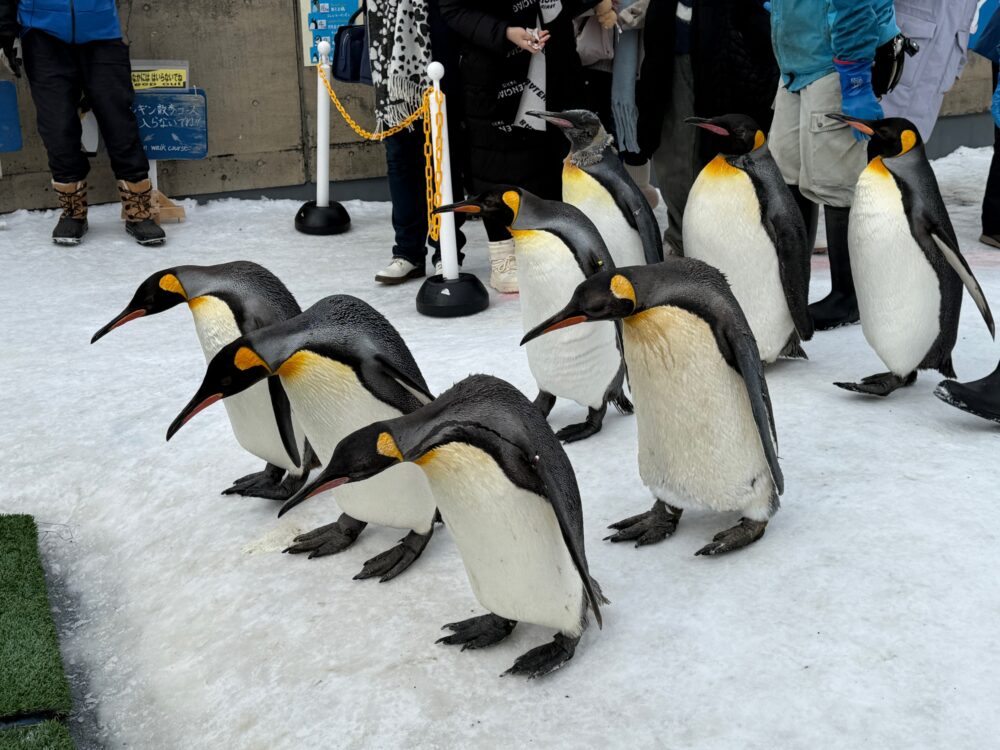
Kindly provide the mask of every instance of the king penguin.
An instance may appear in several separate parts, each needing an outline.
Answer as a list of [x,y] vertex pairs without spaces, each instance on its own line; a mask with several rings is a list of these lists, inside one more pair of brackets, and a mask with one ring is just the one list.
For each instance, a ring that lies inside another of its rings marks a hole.
[[[559,630],[552,642],[535,648],[520,656],[506,673],[539,677],[560,667],[572,658],[587,622],[589,608],[601,626],[600,603],[608,603],[590,574],[585,552],[580,495],[572,465],[544,418],[518,390],[504,381],[487,375],[473,375],[458,383],[431,403],[409,414],[367,426],[344,438],[317,480],[287,502],[282,512],[324,489],[364,480],[401,464],[419,467],[427,477],[446,525],[455,540],[476,599],[491,613],[443,626],[453,632],[437,642],[474,649],[490,646],[509,636],[519,620]],[[413,502],[413,495],[400,494],[391,500],[399,505]]]
[[562,199],[583,211],[597,227],[618,267],[656,263],[663,258],[662,237],[651,207],[625,169],[613,144],[613,137],[608,134],[595,113],[585,110],[570,110],[563,112],[527,112],[561,129],[571,143],[571,149],[564,162],[562,178]]
[[[92,337],[91,344],[129,321],[163,312],[185,301],[193,316],[196,332],[208,362],[222,347],[249,332],[298,315],[301,311],[293,295],[275,275],[258,264],[244,260],[210,266],[185,265],[162,270],[153,274],[140,285],[126,308]],[[273,377],[225,403],[235,438],[244,449],[267,462],[265,470],[238,479],[224,493],[284,500],[293,494],[318,464],[291,412],[289,402],[279,379]]]
[[849,219],[849,250],[864,337],[890,371],[864,378],[860,383],[835,383],[848,390],[883,397],[916,381],[917,369],[936,369],[947,377],[955,377],[951,354],[956,341],[964,283],[994,337],[995,327],[989,304],[962,253],[917,128],[905,118],[865,120],[841,114],[830,114],[830,118],[844,122],[870,137],[868,148],[869,163],[858,179]]
[[[168,440],[193,416],[217,400],[230,398],[268,377],[278,376],[312,446],[321,460],[332,455],[340,439],[365,425],[409,413],[433,399],[421,373],[403,339],[383,315],[361,300],[344,294],[324,298],[294,318],[244,335],[221,349],[209,364],[202,386],[166,432]],[[367,561],[356,580],[378,575],[386,582],[406,569],[419,557],[432,535],[436,504],[422,472],[412,466],[403,466],[376,478],[338,492],[335,497],[343,512],[338,521],[297,537],[287,552],[310,552],[310,558],[339,552],[352,545],[368,523],[411,530],[399,545]],[[396,501],[402,494],[411,499],[406,504]]]
[[[580,281],[604,268],[615,268],[608,249],[594,226],[579,209],[562,202],[544,200],[522,189],[500,186],[467,201],[442,207],[436,210],[480,214],[507,225],[514,239],[523,326],[527,330],[559,309],[571,296]],[[609,400],[623,413],[632,413],[632,406],[624,393],[625,369],[614,323],[564,333],[552,340],[535,344],[527,348],[528,364],[540,390],[535,403],[547,417],[558,397],[568,398],[589,409],[586,422],[566,426],[557,433],[558,438],[567,442],[577,441],[597,433],[601,428]]]
[[743,517],[737,525],[718,534],[695,554],[712,555],[742,548],[762,537],[770,517],[777,511],[783,487],[772,408],[758,348],[748,324],[723,275],[716,269],[696,259],[668,257],[661,264],[600,272],[579,285],[568,305],[523,337],[528,342],[541,335],[589,321],[624,320],[624,346],[636,408],[639,474],[656,499],[651,510],[610,526],[618,532],[608,538],[613,542],[636,541],[636,547],[657,542],[675,533],[683,508],[703,508],[719,512],[740,511]]
[[805,224],[797,204],[768,149],[765,135],[750,117],[732,114],[709,119],[691,117],[685,121],[716,134],[723,149],[699,174],[692,187],[685,209],[683,230],[685,255],[708,263],[723,272],[750,325],[765,363],[773,363],[778,357],[807,358],[799,343],[813,336],[813,322],[808,309],[811,253]]

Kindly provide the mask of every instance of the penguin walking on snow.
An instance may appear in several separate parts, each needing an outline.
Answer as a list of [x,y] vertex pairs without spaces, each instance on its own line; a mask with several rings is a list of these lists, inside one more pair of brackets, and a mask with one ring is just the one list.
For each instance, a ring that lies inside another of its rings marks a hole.
[[[222,347],[245,334],[298,315],[301,311],[293,295],[277,277],[263,267],[249,261],[237,261],[211,266],[179,266],[154,273],[139,286],[130,302],[120,314],[93,335],[92,344],[113,330],[132,320],[166,311],[185,301],[193,316],[196,331],[207,361],[211,360]],[[285,500],[293,494],[318,464],[291,412],[288,399],[278,378],[272,377],[225,403],[235,438],[243,448],[267,462],[264,470],[238,479],[222,493]]]
[[835,383],[843,389],[883,397],[916,381],[917,369],[936,369],[947,377],[955,377],[951,353],[956,341],[964,283],[994,337],[996,329],[988,303],[961,251],[935,177],[916,127],[904,118],[865,120],[841,114],[830,114],[831,118],[845,123],[871,137],[868,148],[870,162],[858,180],[849,218],[849,249],[864,337],[891,371],[864,378],[860,383]]
[[[433,399],[418,367],[401,336],[381,314],[362,300],[345,294],[326,297],[296,317],[245,335],[222,348],[209,364],[202,386],[168,429],[167,440],[195,414],[220,399],[232,398],[265,378],[279,377],[304,431],[321,460],[331,457],[338,442],[350,433],[373,422],[408,414]],[[421,554],[432,534],[436,505],[423,474],[413,466],[403,466],[371,480],[342,490],[335,495],[343,513],[337,521],[296,538],[288,553],[310,552],[310,558],[337,553],[351,546],[368,523],[411,530],[399,545],[367,561],[356,579],[380,576],[382,581],[390,580],[411,565]],[[409,502],[399,502],[399,496],[406,496]]]
[[696,259],[667,257],[662,264],[598,273],[579,285],[567,307],[528,332],[523,341],[587,321],[624,320],[624,348],[637,412],[639,475],[657,499],[650,511],[613,524],[611,542],[636,541],[636,546],[658,542],[674,533],[684,508],[700,507],[720,512],[740,511],[743,517],[737,525],[718,534],[695,554],[712,555],[742,548],[762,537],[770,517],[777,511],[783,487],[772,410],[760,355],[749,325],[720,271]]
[[[441,207],[436,210],[480,214],[507,225],[514,239],[523,326],[526,331],[553,313],[569,300],[579,282],[602,269],[615,267],[607,248],[593,224],[577,208],[561,202],[544,200],[519,188],[501,187],[486,192],[468,201]],[[564,427],[555,436],[569,443],[596,434],[601,428],[609,400],[623,413],[632,413],[632,405],[624,394],[625,369],[614,323],[565,332],[550,340],[527,347],[528,364],[540,390],[535,403],[547,417],[558,397],[568,398],[589,409],[585,422]]]
[[811,249],[801,212],[766,145],[765,135],[750,117],[732,114],[709,119],[690,117],[685,121],[716,134],[723,149],[700,173],[692,187],[685,209],[683,232],[685,255],[706,262],[723,272],[751,327],[764,363],[773,363],[778,357],[807,358],[799,343],[813,336],[813,321],[808,309]]
[[561,129],[572,145],[564,164],[562,179],[562,197],[564,201],[580,209],[597,227],[618,267],[656,263],[663,259],[662,237],[651,207],[639,188],[628,174],[609,135],[595,113],[585,110],[571,110],[562,112],[527,112]]
[[[401,464],[420,467],[430,483],[443,519],[456,542],[476,599],[491,613],[444,626],[452,632],[437,642],[474,649],[489,646],[509,636],[519,620],[558,629],[553,641],[524,653],[506,673],[538,677],[557,669],[572,658],[586,624],[588,607],[601,625],[600,603],[608,603],[590,574],[585,553],[581,501],[572,465],[544,418],[520,392],[506,382],[490,376],[474,375],[462,380],[431,403],[407,415],[372,424],[344,438],[317,480],[287,502],[282,512],[324,489],[368,479]],[[409,495],[397,495],[391,500],[402,505],[413,501]]]

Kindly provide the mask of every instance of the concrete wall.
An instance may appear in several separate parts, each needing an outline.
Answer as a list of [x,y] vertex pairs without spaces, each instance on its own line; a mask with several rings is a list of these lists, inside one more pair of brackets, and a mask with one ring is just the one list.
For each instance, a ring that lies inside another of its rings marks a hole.
[[[200,161],[163,162],[159,169],[161,189],[168,195],[200,195],[249,191],[304,184],[315,180],[314,147],[316,97],[314,69],[303,67],[297,3],[292,0],[119,0],[122,22],[134,59],[188,59],[191,82],[207,91],[209,114],[209,157]],[[17,83],[24,142],[23,151],[0,155],[4,175],[0,182],[0,213],[16,209],[50,207],[56,204],[49,182],[45,154],[34,127],[35,113],[24,78]],[[333,180],[361,180],[385,175],[384,146],[361,141],[333,110],[331,173]],[[989,63],[974,55],[962,79],[945,98],[943,114],[961,116],[986,111],[991,92]],[[369,87],[338,84],[337,89],[346,108],[367,128],[372,128],[372,91]],[[117,199],[106,155],[100,155],[94,162],[90,179],[92,203]]]

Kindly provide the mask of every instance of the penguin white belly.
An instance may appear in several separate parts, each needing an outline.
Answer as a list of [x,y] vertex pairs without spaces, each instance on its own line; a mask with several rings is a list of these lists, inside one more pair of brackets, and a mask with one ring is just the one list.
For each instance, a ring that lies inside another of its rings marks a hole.
[[904,376],[917,369],[932,347],[940,332],[941,291],[938,277],[912,235],[897,184],[879,159],[872,162],[859,178],[850,214],[849,231],[850,256],[863,331],[866,339],[888,368],[897,375]]
[[[604,398],[621,365],[621,358],[617,347],[614,323],[602,322],[566,328],[530,342],[525,347],[531,373],[541,389],[554,395],[574,400],[582,406],[597,409],[604,403]],[[553,315],[569,302],[575,289],[585,278],[571,251],[555,235],[540,231],[514,231],[522,318],[525,332]]]
[[638,461],[641,480],[659,498],[678,507],[702,507],[717,511],[739,510],[754,520],[765,520],[771,515],[771,501],[775,490],[743,380],[722,358],[710,326],[701,318],[677,307],[657,307],[626,319],[624,338],[638,430]]
[[[295,467],[284,448],[275,418],[266,379],[254,385],[241,393],[223,400],[235,436],[240,446],[257,457],[297,475],[301,473],[301,468]],[[212,360],[219,350],[242,335],[230,308],[220,299],[210,296],[200,296],[189,301],[198,337],[208,362]],[[295,424],[296,441],[299,448],[300,456],[304,456],[305,437],[301,427]]]
[[[339,442],[349,434],[376,421],[395,418],[402,414],[399,410],[375,398],[362,384],[351,367],[305,350],[300,350],[283,364],[279,372],[289,398],[311,444],[322,462],[328,462]],[[360,521],[426,533],[431,529],[436,504],[425,477],[417,466],[402,463],[366,480],[346,485],[333,491],[337,503],[344,512]]]
[[568,165],[564,167],[562,187],[563,200],[579,209],[591,220],[604,240],[616,266],[620,267],[646,264],[645,255],[641,237],[637,229],[631,226],[609,192],[595,179],[578,167]]
[[700,173],[692,188],[684,212],[683,235],[685,255],[705,262],[719,269],[725,275],[757,341],[762,360],[768,363],[775,361],[788,342],[795,329],[780,277],[778,256],[773,243],[761,223],[761,207],[749,175],[723,161],[719,166],[718,157]]
[[583,583],[565,543],[553,508],[546,499],[513,485],[491,456],[480,449],[464,443],[449,443],[433,450],[419,460],[438,500],[441,515],[459,550],[474,594],[485,608],[502,617],[556,628],[568,635],[577,636],[582,630],[584,599]]

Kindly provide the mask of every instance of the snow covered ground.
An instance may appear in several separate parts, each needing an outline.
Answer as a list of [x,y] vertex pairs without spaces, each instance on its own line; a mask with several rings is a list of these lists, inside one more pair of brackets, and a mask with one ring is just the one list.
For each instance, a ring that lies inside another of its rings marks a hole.
[[[305,306],[330,293],[351,292],[373,303],[399,328],[436,392],[472,372],[494,373],[535,395],[523,353],[517,297],[495,297],[487,313],[451,322],[421,318],[414,310],[415,285],[380,289],[370,281],[392,246],[388,204],[350,203],[355,229],[335,239],[295,234],[292,202],[220,202],[188,207],[188,223],[168,228],[169,242],[163,249],[140,249],[125,237],[113,206],[93,209],[88,241],[77,249],[57,249],[47,240],[55,215],[15,212],[0,235],[3,386],[0,390],[2,511],[36,514],[60,610],[62,645],[76,688],[75,728],[81,747],[188,748],[408,747],[971,748],[993,746],[1000,679],[1000,602],[996,459],[1000,430],[934,399],[935,372],[882,402],[850,394],[830,385],[883,370],[857,326],[819,335],[806,346],[811,361],[780,363],[768,371],[787,486],[782,509],[759,544],[717,560],[692,554],[735,518],[690,512],[673,538],[643,550],[601,542],[607,524],[646,509],[652,501],[637,475],[634,419],[610,414],[601,435],[567,449],[580,478],[590,567],[609,597],[603,632],[592,626],[568,667],[539,682],[497,677],[521,653],[548,640],[552,632],[526,625],[493,649],[465,652],[434,644],[442,624],[480,613],[447,529],[441,529],[414,568],[389,584],[351,581],[363,561],[394,543],[400,532],[374,528],[342,555],[314,560],[279,554],[293,534],[333,519],[338,512],[329,496],[310,501],[278,521],[273,501],[219,496],[233,478],[261,468],[232,438],[223,408],[214,406],[166,444],[164,430],[201,381],[205,363],[185,309],[128,324],[91,348],[90,335],[120,310],[146,275],[174,264],[253,259],[275,271]],[[965,253],[1000,313],[1000,254],[976,243],[989,151],[963,150],[935,165]],[[954,361],[963,380],[987,374],[1000,355],[968,297]],[[486,277],[481,228],[474,226],[467,269]],[[552,415],[556,427],[580,418],[579,408],[561,401]],[[813,297],[829,289],[825,260],[817,258]]]

